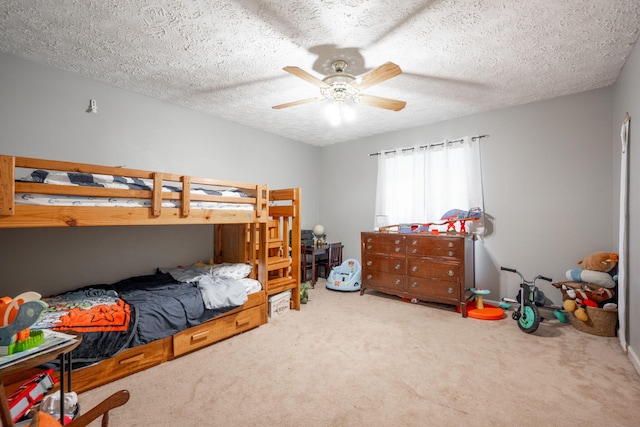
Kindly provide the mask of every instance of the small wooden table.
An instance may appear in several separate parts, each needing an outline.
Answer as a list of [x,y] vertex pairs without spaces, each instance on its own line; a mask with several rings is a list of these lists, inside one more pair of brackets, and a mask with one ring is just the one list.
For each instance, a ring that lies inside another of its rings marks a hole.
[[319,246],[316,245],[308,247],[305,247],[305,255],[312,255],[312,270],[311,283],[313,289],[316,283],[317,257],[320,255],[327,254],[329,246],[328,244],[323,244]]
[[[65,389],[71,391],[71,377],[72,373],[71,358],[71,352],[82,342],[82,335],[74,332],[66,332],[66,334],[75,336],[75,340],[64,343],[48,348],[43,349],[41,352],[35,353],[30,358],[0,369],[0,418],[3,426],[9,427],[13,425],[2,378],[9,375],[40,366],[57,358],[60,360],[60,374],[59,378],[60,382],[60,414],[64,414],[64,397]],[[65,386],[65,371],[69,383]],[[63,425],[65,419],[61,416]]]

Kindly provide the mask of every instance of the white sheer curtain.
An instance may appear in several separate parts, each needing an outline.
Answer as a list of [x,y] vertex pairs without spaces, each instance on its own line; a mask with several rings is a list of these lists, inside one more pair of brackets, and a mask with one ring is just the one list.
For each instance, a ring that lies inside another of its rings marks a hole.
[[[378,156],[378,169],[375,217],[375,228],[385,225],[408,223],[425,223],[437,221],[448,211],[452,209],[468,210],[474,208],[479,208],[483,211],[483,196],[480,145],[480,138],[465,137],[458,140],[381,152]],[[483,227],[483,219],[469,223],[467,229],[482,235]]]

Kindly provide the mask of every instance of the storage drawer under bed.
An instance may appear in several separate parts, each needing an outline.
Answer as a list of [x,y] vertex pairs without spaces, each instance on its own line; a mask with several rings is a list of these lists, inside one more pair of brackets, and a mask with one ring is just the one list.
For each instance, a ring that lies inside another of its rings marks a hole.
[[169,336],[168,338],[157,340],[145,345],[125,350],[113,357],[105,360],[98,364],[78,369],[73,371],[73,390],[77,392],[82,392],[160,364],[169,359],[171,354],[171,341]]
[[173,356],[176,357],[245,331],[252,329],[266,323],[264,310],[264,306],[256,306],[225,317],[219,318],[212,322],[207,322],[182,332],[178,333],[173,336]]

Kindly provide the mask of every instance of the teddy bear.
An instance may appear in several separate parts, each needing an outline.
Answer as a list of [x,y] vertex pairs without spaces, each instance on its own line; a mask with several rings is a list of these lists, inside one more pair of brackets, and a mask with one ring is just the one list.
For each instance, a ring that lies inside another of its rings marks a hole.
[[616,284],[610,272],[616,267],[618,259],[618,253],[604,252],[596,252],[589,255],[576,263],[583,266],[581,269],[571,269],[566,272],[567,279],[576,282],[584,282],[589,283],[610,289],[615,287]]
[[590,254],[578,263],[583,268],[568,270],[566,274],[568,281],[554,285],[562,291],[564,301],[563,306],[566,311],[571,312],[580,320],[587,322],[588,318],[585,306],[601,307],[612,304],[615,296],[616,276],[611,274],[612,270],[616,267],[618,259],[618,253],[601,251]]

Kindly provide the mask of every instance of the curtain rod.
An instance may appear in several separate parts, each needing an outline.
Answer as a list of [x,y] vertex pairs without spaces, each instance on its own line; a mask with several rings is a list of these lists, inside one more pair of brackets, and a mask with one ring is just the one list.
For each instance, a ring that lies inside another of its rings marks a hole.
[[[410,147],[406,148],[398,149],[384,151],[382,152],[370,153],[369,156],[377,156],[383,154],[389,154],[394,153],[400,150],[403,152],[407,151],[411,151],[415,149],[415,147]],[[444,146],[445,142],[436,143],[423,145],[418,147],[419,149],[428,148],[426,147]],[[484,135],[480,135],[471,137],[471,140],[481,139],[482,138],[489,137],[490,135],[486,134]],[[461,138],[459,139],[446,141],[446,143],[452,143],[461,142],[465,139]]]

